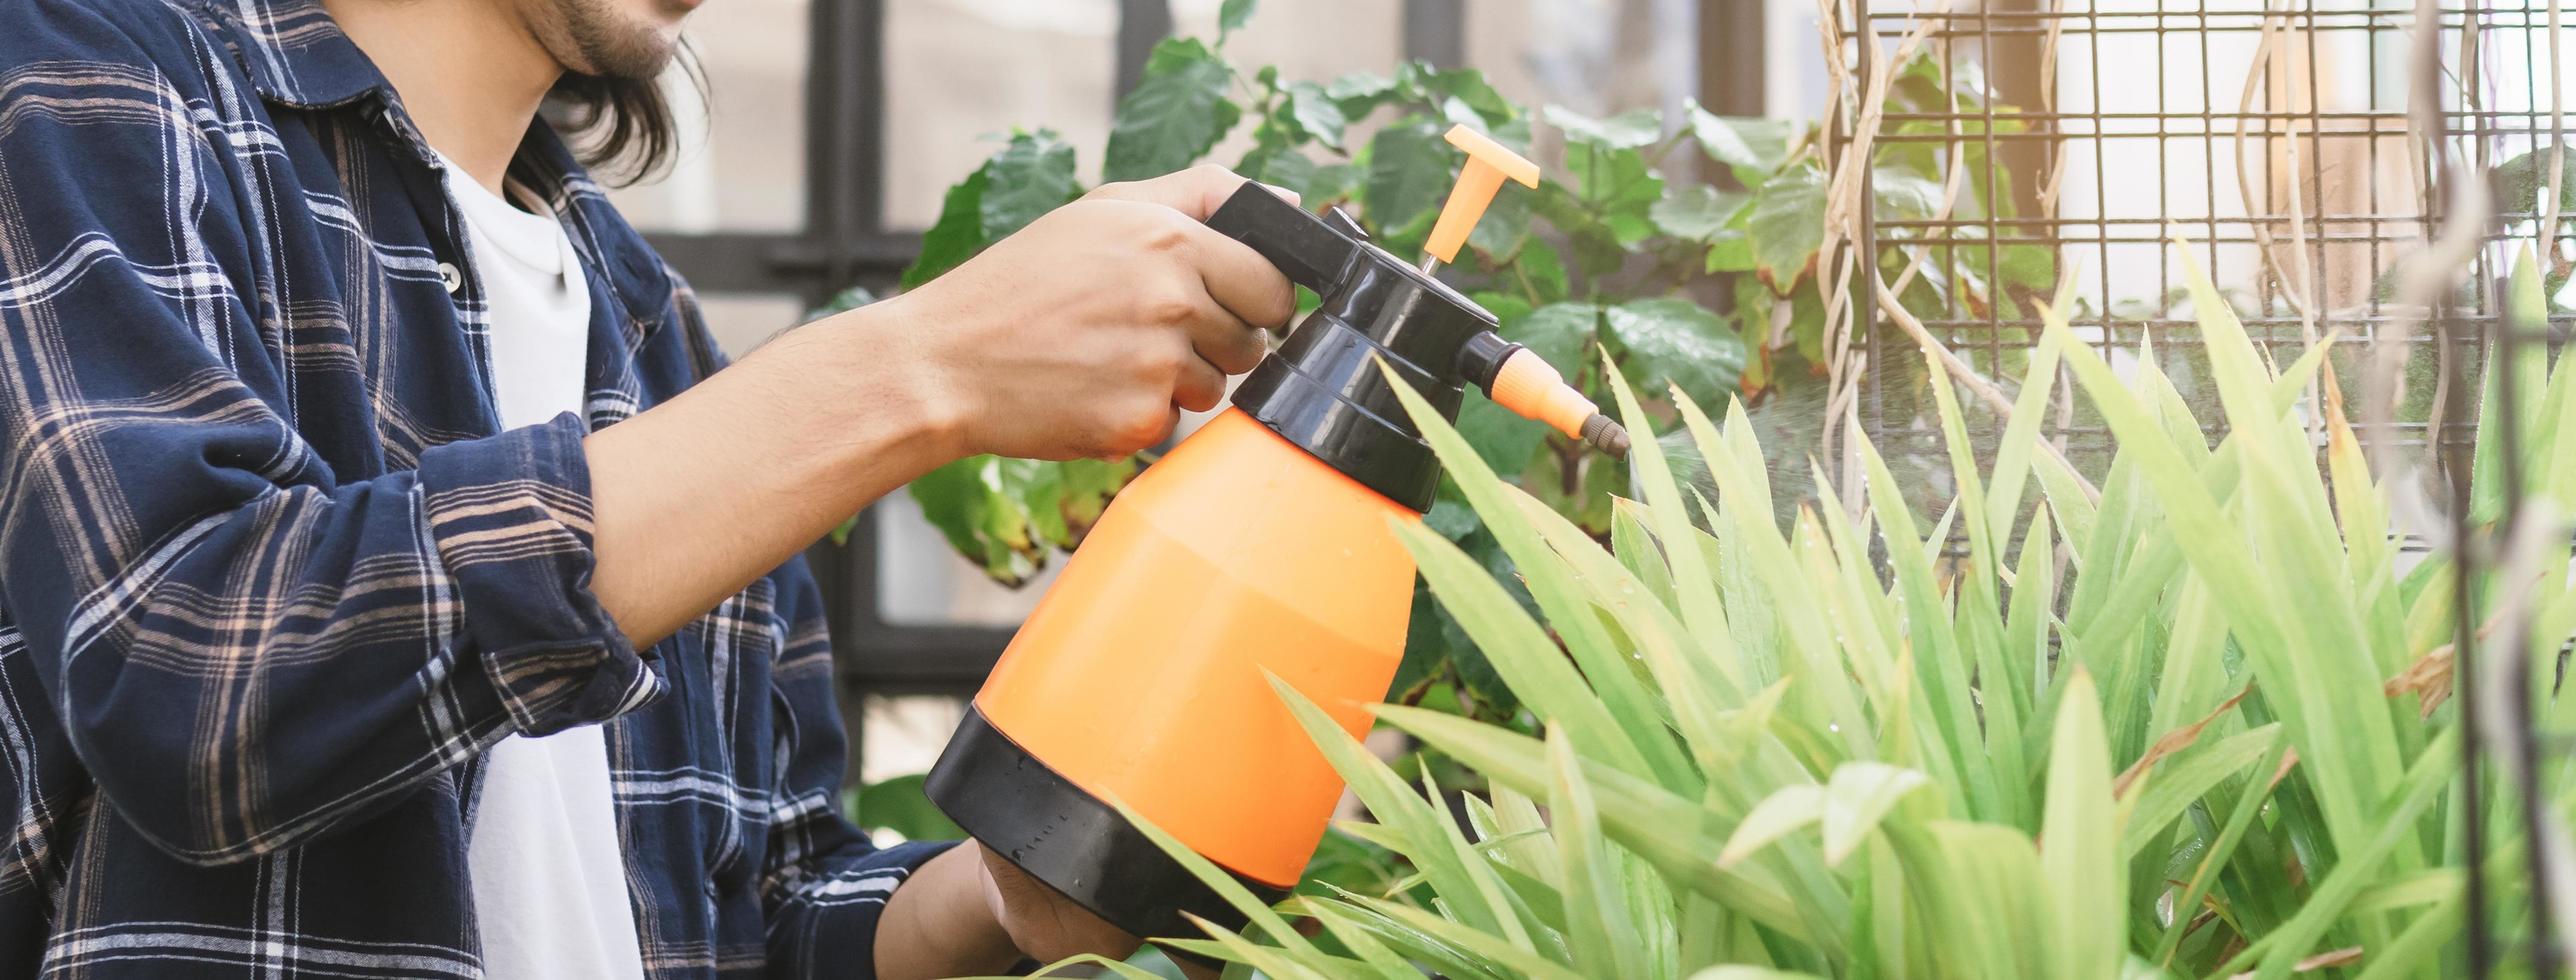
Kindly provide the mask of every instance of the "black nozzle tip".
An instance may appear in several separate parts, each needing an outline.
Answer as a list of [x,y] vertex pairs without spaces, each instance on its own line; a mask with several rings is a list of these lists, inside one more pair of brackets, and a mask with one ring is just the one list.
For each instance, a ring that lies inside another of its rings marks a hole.
[[1631,439],[1624,427],[1602,414],[1596,413],[1589,417],[1582,426],[1580,435],[1584,441],[1614,458],[1624,459],[1631,446]]

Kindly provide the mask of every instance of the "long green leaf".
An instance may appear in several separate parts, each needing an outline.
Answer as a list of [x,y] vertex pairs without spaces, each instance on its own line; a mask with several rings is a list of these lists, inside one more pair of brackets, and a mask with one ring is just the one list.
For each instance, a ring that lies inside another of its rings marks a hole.
[[2110,762],[2094,684],[2079,670],[2068,684],[2057,718],[2048,772],[2040,862],[2053,902],[2047,917],[2053,934],[2052,975],[2062,977],[2108,977],[2118,974],[2125,950],[2122,908],[2124,864],[2113,849],[2120,830],[2111,785]]

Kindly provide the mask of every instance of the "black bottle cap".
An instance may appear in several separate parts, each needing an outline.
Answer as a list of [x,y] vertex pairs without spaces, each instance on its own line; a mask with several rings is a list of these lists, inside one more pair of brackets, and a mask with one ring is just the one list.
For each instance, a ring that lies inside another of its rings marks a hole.
[[1463,362],[1494,359],[1477,338],[1493,336],[1495,316],[1466,297],[1366,240],[1347,216],[1316,217],[1255,184],[1246,184],[1208,220],[1211,227],[1256,249],[1294,281],[1318,292],[1323,305],[1237,388],[1233,404],[1303,449],[1377,492],[1418,511],[1427,511],[1436,499],[1440,463],[1413,424],[1377,363],[1381,360],[1452,422],[1457,418],[1465,384],[1485,380],[1462,376]]

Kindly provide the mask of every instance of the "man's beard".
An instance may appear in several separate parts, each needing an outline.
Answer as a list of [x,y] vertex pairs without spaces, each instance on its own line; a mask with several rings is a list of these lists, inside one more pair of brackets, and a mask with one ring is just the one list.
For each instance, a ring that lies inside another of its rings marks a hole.
[[657,26],[622,13],[614,0],[538,0],[537,20],[540,40],[568,71],[613,79],[650,80],[659,76],[670,63],[677,47],[675,38]]

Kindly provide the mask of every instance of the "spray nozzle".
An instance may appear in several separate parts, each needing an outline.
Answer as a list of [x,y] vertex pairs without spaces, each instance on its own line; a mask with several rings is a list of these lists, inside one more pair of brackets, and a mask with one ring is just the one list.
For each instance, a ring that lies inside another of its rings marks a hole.
[[[1462,357],[1466,372],[1499,405],[1522,416],[1543,423],[1615,457],[1623,458],[1631,442],[1623,427],[1599,412],[1596,405],[1564,381],[1560,373],[1537,355],[1489,333],[1471,340]],[[1428,240],[1422,269],[1427,275],[1446,262],[1452,262],[1506,179],[1534,188],[1538,185],[1539,167],[1491,138],[1463,124],[1448,130],[1446,140],[1467,154],[1467,160]]]
[[1544,424],[1616,458],[1624,458],[1630,446],[1630,436],[1623,427],[1598,410],[1598,406],[1565,380],[1557,369],[1535,353],[1489,332],[1472,339],[1462,354],[1462,374],[1482,388],[1494,403],[1516,414]]

